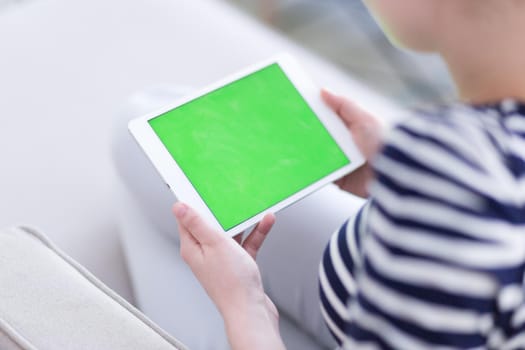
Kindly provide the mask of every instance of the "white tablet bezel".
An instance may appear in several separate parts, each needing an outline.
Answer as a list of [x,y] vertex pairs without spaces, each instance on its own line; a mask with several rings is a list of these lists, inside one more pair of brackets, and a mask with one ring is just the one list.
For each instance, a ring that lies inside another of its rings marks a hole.
[[[354,143],[349,132],[338,116],[323,102],[320,96],[320,91],[308,77],[293,57],[287,54],[282,54],[251,66],[206,87],[177,100],[173,103],[145,116],[132,120],[128,126],[131,133],[144,151],[168,186],[179,200],[186,203],[195,209],[208,223],[212,227],[231,236],[238,234],[257,223],[268,213],[274,213],[288,206],[318,189],[340,178],[364,164],[364,159]],[[225,231],[177,163],[170,154],[149,124],[149,120],[210,92],[270,65],[277,63],[317,116],[350,161],[350,163],[300,191],[234,227]]]

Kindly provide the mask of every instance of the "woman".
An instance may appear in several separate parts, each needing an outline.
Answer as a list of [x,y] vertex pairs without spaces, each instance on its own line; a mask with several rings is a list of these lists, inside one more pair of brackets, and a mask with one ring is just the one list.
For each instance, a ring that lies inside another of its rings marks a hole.
[[[525,0],[367,0],[367,5],[395,44],[420,51],[440,53],[448,65],[456,83],[461,102],[419,114],[399,125],[383,140],[375,118],[360,110],[349,101],[327,91],[322,92],[323,99],[342,119],[369,163],[336,183],[343,189],[369,199],[368,203],[334,235],[328,246],[320,268],[320,298],[327,325],[342,347],[367,349],[488,348],[516,349],[525,347],[525,291],[525,68]],[[211,230],[192,209],[178,202],[173,209],[179,223],[181,253],[223,316],[230,342],[234,349],[284,349],[279,335],[277,310],[264,292],[255,257],[274,221],[273,215],[266,216],[241,245]]]

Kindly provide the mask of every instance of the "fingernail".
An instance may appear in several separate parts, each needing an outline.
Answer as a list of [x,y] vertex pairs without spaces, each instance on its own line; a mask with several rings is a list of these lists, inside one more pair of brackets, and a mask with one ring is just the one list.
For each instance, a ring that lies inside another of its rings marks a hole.
[[184,216],[188,209],[187,205],[186,205],[183,203],[177,202],[179,203],[176,203],[173,209],[174,212],[177,217],[181,218]]

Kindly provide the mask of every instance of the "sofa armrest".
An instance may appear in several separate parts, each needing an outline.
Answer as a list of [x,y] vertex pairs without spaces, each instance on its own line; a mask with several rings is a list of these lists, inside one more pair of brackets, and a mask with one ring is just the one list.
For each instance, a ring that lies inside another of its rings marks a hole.
[[0,349],[40,349],[103,350],[156,349],[163,350],[186,349],[183,344],[171,337],[123,299],[103,284],[85,269],[62,252],[43,235],[34,229],[19,227],[0,231]]

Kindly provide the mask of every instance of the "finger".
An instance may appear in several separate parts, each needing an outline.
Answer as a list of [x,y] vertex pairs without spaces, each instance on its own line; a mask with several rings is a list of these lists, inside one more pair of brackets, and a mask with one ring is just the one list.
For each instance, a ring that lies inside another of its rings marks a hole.
[[242,245],[242,241],[244,233],[243,231],[242,233],[238,234],[237,235],[233,237],[236,242],[241,245]]
[[275,222],[275,217],[273,214],[269,214],[264,217],[262,221],[258,223],[251,233],[248,236],[245,240],[242,245],[243,247],[255,261],[258,252],[264,242],[265,239],[273,226]]
[[189,265],[193,265],[194,259],[198,257],[201,252],[200,246],[198,242],[184,226],[178,224],[178,229],[180,241],[180,254],[184,261]]
[[345,98],[335,94],[325,89],[321,89],[321,95],[326,104],[335,112],[336,112],[345,124],[349,127],[357,121],[361,120],[367,116],[367,114],[349,100]]
[[180,226],[188,231],[199,244],[210,244],[216,242],[222,236],[208,226],[207,224],[194,209],[183,203],[177,202],[173,207],[173,212]]
[[340,188],[342,188],[344,184],[345,180],[345,177],[339,179],[335,181],[334,180],[334,184]]
[[324,88],[322,89],[321,90],[321,96],[325,103],[330,107],[336,112],[338,112],[344,102],[344,98],[334,93]]

